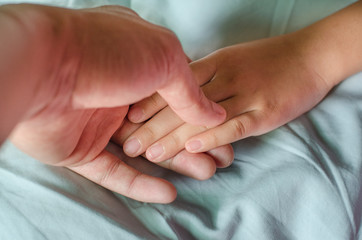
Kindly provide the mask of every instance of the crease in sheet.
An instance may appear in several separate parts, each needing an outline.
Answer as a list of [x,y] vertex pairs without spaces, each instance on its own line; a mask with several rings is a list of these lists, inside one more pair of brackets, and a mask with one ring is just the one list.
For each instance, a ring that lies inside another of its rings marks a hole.
[[[326,148],[323,143],[317,135],[313,137],[318,141],[318,148],[312,147],[304,138],[288,125],[286,125],[289,131],[303,142],[304,145],[307,146],[311,153],[316,156],[316,160],[323,159],[324,163],[320,162],[320,160],[318,164],[306,154],[299,150],[295,148],[291,148],[285,145],[279,145],[279,147],[284,149],[304,159],[309,163],[334,187],[335,187],[338,192],[344,207],[349,220],[352,230],[354,237],[356,234],[356,226],[355,226],[353,210],[351,206],[351,203],[345,183],[338,168],[334,164],[329,153],[326,152]],[[315,130],[311,130],[310,132],[316,132]],[[276,145],[274,142],[270,144]],[[329,169],[322,169],[325,167]]]

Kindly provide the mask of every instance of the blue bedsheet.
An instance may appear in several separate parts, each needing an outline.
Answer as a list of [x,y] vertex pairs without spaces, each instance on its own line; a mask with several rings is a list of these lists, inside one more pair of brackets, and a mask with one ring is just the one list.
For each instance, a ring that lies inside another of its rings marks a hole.
[[[283,127],[262,136],[245,139],[233,144],[236,153],[234,163],[228,168],[219,170],[214,177],[206,181],[197,181],[162,169],[149,163],[142,167],[151,174],[164,177],[174,183],[179,193],[175,202],[167,205],[141,203],[113,193],[66,169],[44,165],[20,152],[8,141],[0,151],[0,239],[178,239],[272,239],[331,240],[362,239],[361,225],[362,207],[362,73],[351,77],[335,88],[316,108]],[[180,38],[188,55],[195,59],[224,46],[240,42],[281,34],[299,29],[349,4],[354,1],[328,0],[321,1],[303,0],[248,0],[232,1],[212,0],[194,1],[140,0],[136,1],[40,1],[68,7],[84,7],[104,4],[119,3],[134,9],[146,19],[173,29]],[[118,154],[122,159],[126,159],[118,146],[110,145],[110,149]],[[129,162],[137,167],[143,160],[139,159]]]

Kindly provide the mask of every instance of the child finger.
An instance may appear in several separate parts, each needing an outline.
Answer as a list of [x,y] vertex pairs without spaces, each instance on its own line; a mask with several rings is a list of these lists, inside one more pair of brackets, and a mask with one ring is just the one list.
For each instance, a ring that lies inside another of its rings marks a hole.
[[188,124],[184,124],[173,131],[157,141],[147,148],[146,153],[146,158],[153,162],[160,162],[170,158],[176,155],[180,150],[184,149],[184,145],[187,140],[191,137],[204,131],[208,128],[201,126],[196,126]]
[[132,122],[137,123],[144,122],[155,114],[162,109],[167,106],[167,104],[165,100],[157,93],[156,93],[151,96],[146,98],[139,102],[134,104],[131,106],[127,115],[128,119]]
[[210,81],[214,76],[216,72],[216,65],[214,61],[208,57],[208,56],[190,63],[190,67],[197,83],[201,86]]
[[208,151],[213,148],[237,141],[238,140],[248,137],[248,136],[261,134],[259,121],[260,117],[257,111],[252,111],[243,114],[234,118],[219,126],[209,130],[191,138],[186,142],[185,146],[186,150],[192,153],[203,152]]
[[[200,126],[196,126],[189,124],[184,124],[167,133],[165,136],[159,139],[154,139],[153,144],[147,148],[146,153],[146,158],[151,161],[156,162],[163,161],[172,157],[181,150],[185,148],[185,144],[187,140],[194,136],[206,131],[209,132],[207,127]],[[251,108],[247,101],[239,103],[237,98],[230,98],[220,103],[221,106],[226,109],[227,113],[227,120],[244,113],[245,112],[250,111]],[[221,145],[227,144],[228,142]],[[159,124],[154,125],[158,126]],[[213,149],[209,148],[208,150]]]
[[213,176],[216,170],[216,163],[213,157],[206,153],[195,153],[197,154],[190,153],[185,150],[181,150],[181,151],[171,158],[165,161],[157,163],[160,166],[171,170],[186,176],[199,180],[204,180],[208,179]]
[[134,123],[130,122],[127,118],[125,118],[121,126],[113,135],[111,140],[121,146],[122,146],[124,142],[129,136],[143,125],[144,124],[138,123]]
[[144,174],[129,166],[108,151],[105,150],[91,161],[79,166],[67,167],[77,173],[106,188],[123,195],[140,201],[158,203],[168,203],[173,201],[176,197],[177,192],[174,186],[169,182],[163,179],[154,177]]
[[147,122],[139,128],[126,139],[123,148],[125,153],[129,156],[134,157],[144,153],[148,146],[149,146],[157,140],[161,138],[166,135],[173,130],[184,123],[172,110],[172,109],[168,107],[164,109],[151,120]]

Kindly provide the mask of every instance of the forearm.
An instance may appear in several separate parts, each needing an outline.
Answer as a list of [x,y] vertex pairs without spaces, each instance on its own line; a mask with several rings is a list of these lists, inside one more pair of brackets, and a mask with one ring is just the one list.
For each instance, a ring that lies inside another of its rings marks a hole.
[[326,82],[328,86],[334,86],[347,77],[362,70],[362,1],[360,1],[308,27],[290,35],[291,38],[297,46],[300,55],[305,59],[307,64]]

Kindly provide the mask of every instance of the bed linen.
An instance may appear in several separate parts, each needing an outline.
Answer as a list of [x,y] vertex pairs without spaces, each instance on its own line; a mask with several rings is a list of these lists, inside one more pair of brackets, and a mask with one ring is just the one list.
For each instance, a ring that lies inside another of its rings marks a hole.
[[[204,239],[329,239],[362,239],[361,223],[362,205],[362,73],[350,77],[337,87],[314,109],[288,124],[262,136],[248,138],[234,143],[235,157],[234,163],[228,168],[218,170],[214,177],[206,181],[197,181],[165,170],[139,159],[126,159],[120,148],[109,144],[110,149],[130,164],[151,174],[165,178],[174,183],[178,190],[178,196],[175,202],[166,205],[141,203],[124,197],[109,191],[66,169],[45,165],[25,155],[8,142],[3,145],[0,152],[0,239]],[[193,60],[224,46],[294,31],[332,13],[353,2],[338,0],[242,0],[236,1],[196,0],[173,1],[169,0],[129,1],[78,1],[45,0],[32,2],[75,8],[92,7],[105,4],[118,4],[130,7],[148,20],[171,28],[181,40],[186,52]]]

